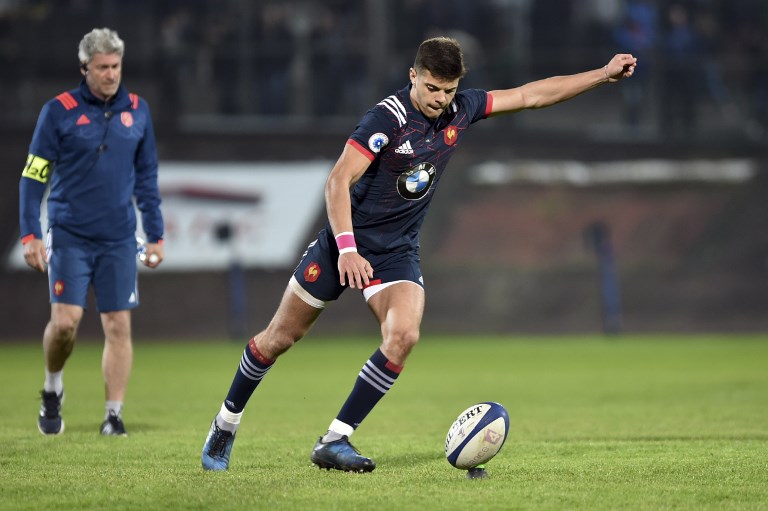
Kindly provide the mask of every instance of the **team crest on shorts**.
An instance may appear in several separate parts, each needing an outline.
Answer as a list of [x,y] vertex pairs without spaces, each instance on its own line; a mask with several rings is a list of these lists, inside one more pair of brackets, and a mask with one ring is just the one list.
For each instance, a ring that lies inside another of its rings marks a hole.
[[422,162],[413,167],[399,176],[397,183],[397,191],[405,200],[418,200],[424,197],[430,189],[434,180],[436,172],[436,168],[430,163],[426,162]]
[[305,281],[312,283],[316,281],[320,277],[321,272],[320,266],[315,262],[311,262],[307,268],[305,269],[303,274]]
[[65,287],[64,282],[61,280],[57,280],[54,284],[54,289],[53,289],[55,297],[56,296],[60,296],[63,294]]

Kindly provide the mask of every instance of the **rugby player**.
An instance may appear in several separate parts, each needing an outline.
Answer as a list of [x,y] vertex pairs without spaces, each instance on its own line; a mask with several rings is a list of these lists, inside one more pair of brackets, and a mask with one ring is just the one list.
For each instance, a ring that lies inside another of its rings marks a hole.
[[505,90],[484,91],[479,89],[459,90],[459,82],[466,72],[461,48],[455,39],[440,37],[423,41],[417,52],[407,86],[382,100],[361,118],[324,185],[328,223],[304,254],[290,279],[278,309],[265,330],[248,341],[228,393],[210,427],[202,452],[202,466],[209,470],[227,470],[233,445],[243,411],[254,390],[278,358],[306,334],[328,304],[337,299],[346,288],[360,289],[381,330],[382,344],[363,365],[347,399],[311,452],[310,460],[321,468],[370,473],[377,466],[373,460],[360,454],[349,442],[349,437],[396,382],[419,336],[425,298],[425,285],[420,268],[419,231],[435,191],[451,157],[471,125],[490,116],[555,105],[601,85],[632,76],[638,61],[631,54],[617,54],[603,67],[573,75],[552,77]]

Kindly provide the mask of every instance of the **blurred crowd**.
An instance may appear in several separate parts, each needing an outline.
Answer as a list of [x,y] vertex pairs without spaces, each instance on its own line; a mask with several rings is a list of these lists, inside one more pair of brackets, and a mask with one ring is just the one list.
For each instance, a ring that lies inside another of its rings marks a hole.
[[462,41],[471,71],[462,85],[488,88],[507,87],[548,75],[580,71],[605,62],[614,52],[632,52],[642,62],[634,79],[623,84],[621,121],[627,129],[651,129],[668,136],[690,136],[705,122],[733,123],[757,138],[768,128],[768,1],[762,0],[365,0],[268,0],[257,2],[246,0],[0,0],[0,65],[4,70],[0,97],[6,98],[0,124],[14,123],[29,116],[27,109],[38,110],[40,99],[34,93],[56,85],[60,90],[76,81],[76,49],[80,36],[97,25],[117,29],[127,43],[125,80],[142,86],[163,121],[173,124],[188,115],[239,116],[278,116],[297,120],[357,116],[380,97],[405,84],[406,73],[419,41],[436,34],[449,34]]
[[[659,124],[664,134],[671,135],[691,132],[696,127],[701,104],[718,110],[724,118],[739,116],[738,121],[758,129],[765,129],[768,119],[768,2],[760,0],[627,0],[616,2],[593,0],[591,4],[601,4],[595,11],[611,16],[591,20],[586,27],[617,47],[633,53],[643,62],[634,80],[628,81],[623,88],[626,124],[637,127],[649,111],[657,111]],[[611,13],[608,5],[617,7]]]

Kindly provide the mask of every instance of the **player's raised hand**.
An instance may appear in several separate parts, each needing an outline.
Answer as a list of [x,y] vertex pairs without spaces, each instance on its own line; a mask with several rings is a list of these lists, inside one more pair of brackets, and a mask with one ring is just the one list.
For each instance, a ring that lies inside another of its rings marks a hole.
[[362,290],[365,286],[369,285],[370,280],[373,276],[373,269],[367,260],[356,252],[348,252],[339,255],[338,262],[338,268],[340,276],[340,282],[342,286],[348,284],[351,289],[358,288]]
[[609,82],[616,82],[623,78],[627,78],[632,76],[637,65],[637,58],[630,54],[616,54],[604,68]]
[[32,268],[40,272],[45,272],[45,266],[48,262],[45,247],[43,241],[39,239],[32,239],[24,244],[24,254],[25,262]]

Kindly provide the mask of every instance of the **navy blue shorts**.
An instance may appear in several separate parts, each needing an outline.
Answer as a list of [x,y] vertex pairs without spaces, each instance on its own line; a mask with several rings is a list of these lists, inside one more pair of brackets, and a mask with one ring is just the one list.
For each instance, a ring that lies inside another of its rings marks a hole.
[[[293,275],[298,284],[313,297],[324,302],[336,300],[348,286],[341,286],[338,268],[338,259],[339,255],[335,240],[327,231],[323,229],[316,240],[310,243],[299,264],[294,271]],[[424,288],[418,252],[414,251],[382,254],[367,253],[363,248],[358,247],[359,253],[368,260],[374,270],[374,274],[370,285],[384,284],[397,281],[411,281]]]
[[89,285],[94,287],[98,312],[107,312],[131,309],[137,306],[139,302],[137,283],[136,241],[133,237],[119,241],[94,241],[74,235],[58,227],[53,227],[48,232],[47,242],[50,302],[77,305],[85,308]]

